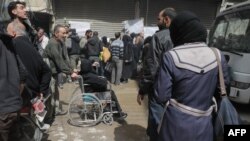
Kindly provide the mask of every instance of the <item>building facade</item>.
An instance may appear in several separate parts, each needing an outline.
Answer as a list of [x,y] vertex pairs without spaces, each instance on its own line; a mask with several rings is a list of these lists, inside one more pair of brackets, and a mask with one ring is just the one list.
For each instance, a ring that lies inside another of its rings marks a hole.
[[190,10],[197,14],[201,19],[208,29],[209,28],[214,18],[221,3],[221,0],[107,0],[69,0],[54,0],[53,6],[54,8],[56,23],[64,23],[70,20],[79,21],[90,22],[91,26],[91,29],[99,32],[100,36],[114,37],[114,32],[121,31],[123,27],[122,21],[126,20],[130,20],[136,18],[143,18],[145,26],[151,26],[156,25],[157,20],[157,16],[160,10],[166,7],[172,7],[179,11],[186,10]]
[[[50,31],[54,24],[61,23],[59,24],[64,24],[70,21],[74,21],[87,22],[90,24],[90,28],[95,31],[98,31],[100,36],[114,37],[114,32],[122,31],[124,25],[121,23],[126,20],[131,20],[137,18],[144,18],[144,26],[156,26],[157,18],[158,14],[160,10],[166,7],[174,7],[177,11],[190,10],[197,14],[200,18],[207,28],[209,28],[213,21],[215,17],[217,12],[221,5],[222,0],[107,0],[41,0],[20,0],[26,2],[28,8],[31,21],[34,26],[37,27],[39,26],[45,28],[47,32]],[[9,20],[9,17],[7,11],[7,6],[9,2],[14,0],[0,0],[0,23],[3,23]]]

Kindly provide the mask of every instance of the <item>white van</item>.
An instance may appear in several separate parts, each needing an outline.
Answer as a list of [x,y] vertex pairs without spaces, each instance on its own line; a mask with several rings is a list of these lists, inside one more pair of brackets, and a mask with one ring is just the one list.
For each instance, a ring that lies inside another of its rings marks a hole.
[[229,96],[231,100],[238,103],[249,104],[250,102],[250,0],[233,6],[225,10],[218,15],[215,20],[211,30],[210,31],[208,42],[209,46],[213,46],[221,50],[224,54],[227,60],[230,67],[231,81],[231,86]]

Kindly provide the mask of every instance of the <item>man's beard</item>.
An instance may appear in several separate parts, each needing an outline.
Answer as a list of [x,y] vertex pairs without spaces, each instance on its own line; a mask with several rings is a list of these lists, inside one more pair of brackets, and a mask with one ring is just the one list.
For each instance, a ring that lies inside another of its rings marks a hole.
[[164,24],[159,24],[161,25],[158,24],[159,31],[160,30],[162,30],[167,28],[165,24],[164,22]]

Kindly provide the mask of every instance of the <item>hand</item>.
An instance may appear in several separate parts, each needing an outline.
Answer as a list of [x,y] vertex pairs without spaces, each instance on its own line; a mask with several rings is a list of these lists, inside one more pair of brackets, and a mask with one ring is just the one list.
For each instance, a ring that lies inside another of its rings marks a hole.
[[99,62],[95,62],[91,65],[94,67],[98,67],[99,66]]
[[144,99],[144,95],[138,94],[137,97],[137,102],[140,106],[141,104]]
[[19,86],[19,91],[21,95],[24,89],[25,84],[24,83],[20,83]]
[[39,96],[41,101],[43,101],[44,97],[43,98],[43,93],[40,93]]
[[76,69],[73,70],[74,73],[78,73],[80,71]]
[[78,77],[78,74],[74,72],[71,74],[71,78],[75,78]]

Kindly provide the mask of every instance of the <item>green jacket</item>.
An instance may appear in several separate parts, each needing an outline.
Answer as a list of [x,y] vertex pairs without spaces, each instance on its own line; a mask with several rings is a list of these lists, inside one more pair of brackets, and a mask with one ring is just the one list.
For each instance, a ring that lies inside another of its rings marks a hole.
[[61,73],[62,72],[66,74],[70,74],[74,71],[73,70],[69,62],[69,59],[67,54],[67,50],[64,44],[59,41],[58,42],[55,38],[51,38],[48,43],[48,44],[45,49],[44,53],[44,57],[48,58],[50,63],[51,70],[53,74]]

